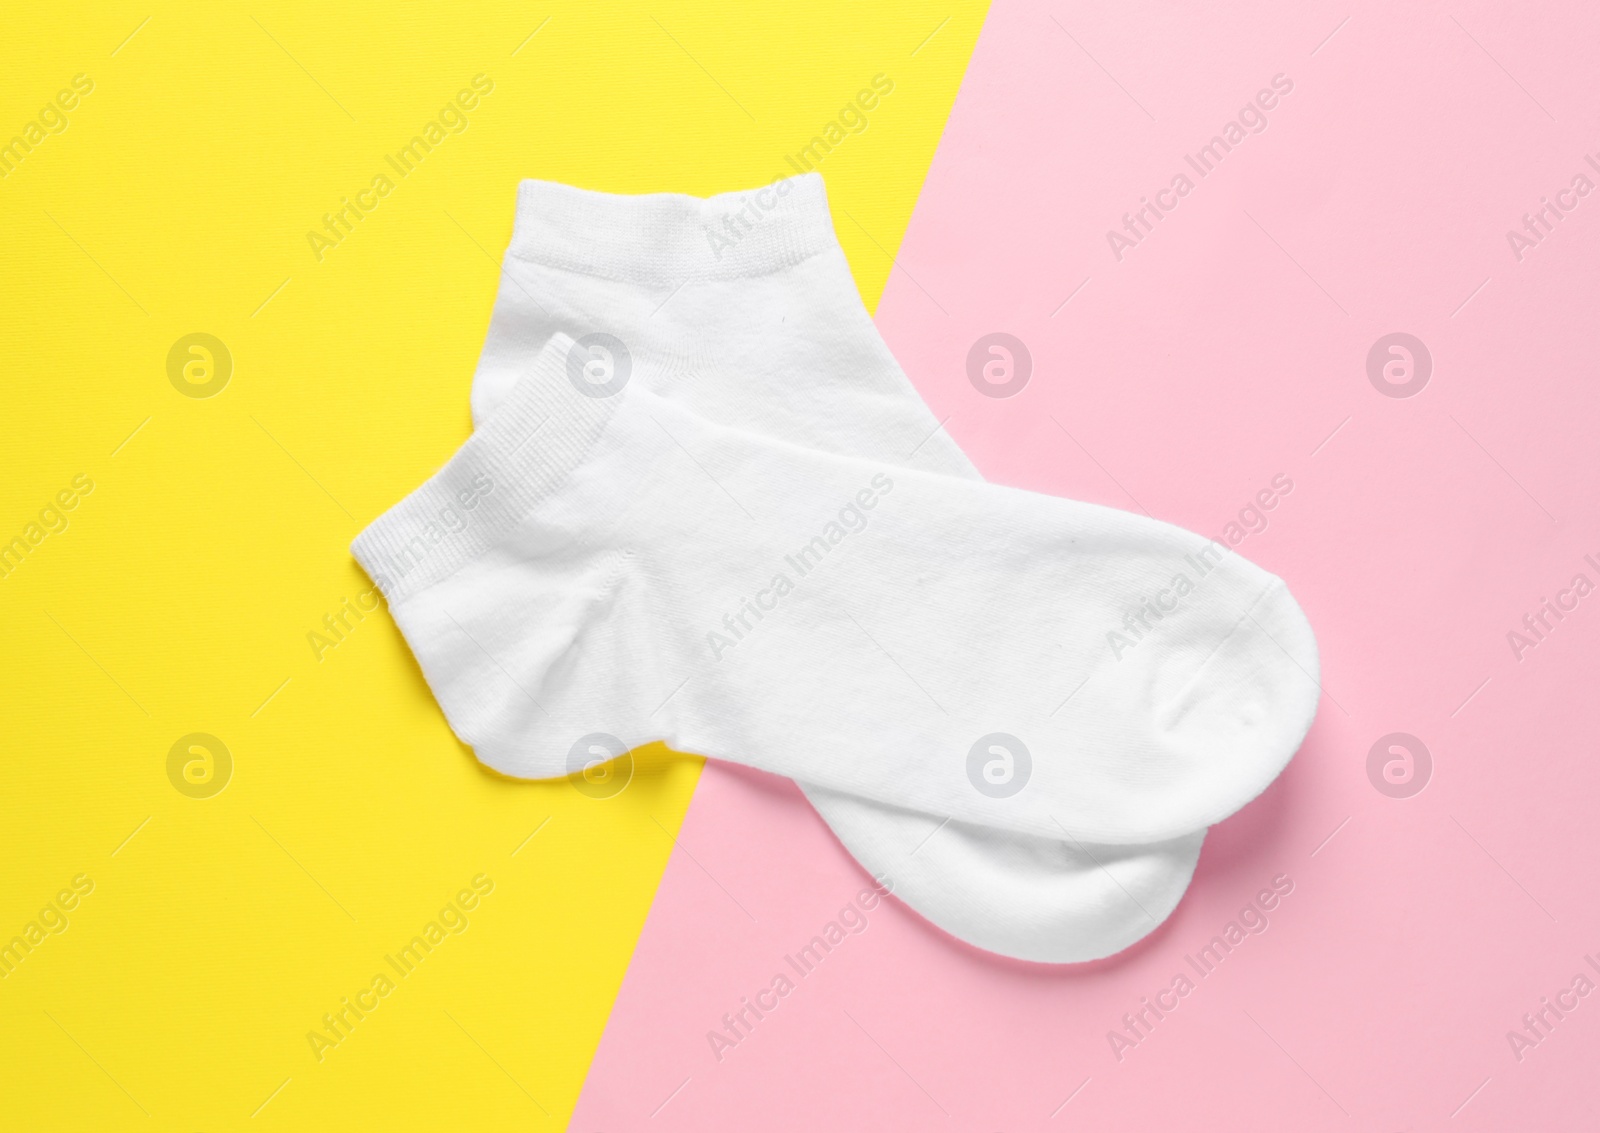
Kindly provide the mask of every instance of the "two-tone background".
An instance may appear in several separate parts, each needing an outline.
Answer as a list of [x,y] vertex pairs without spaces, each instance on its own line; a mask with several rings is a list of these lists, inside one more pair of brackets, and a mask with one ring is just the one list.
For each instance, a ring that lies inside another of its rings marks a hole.
[[[1592,77],[1600,23],[1576,5],[1329,3],[1298,9],[1248,2],[1205,13],[1141,4],[564,6],[485,12],[431,4],[370,11],[299,5],[7,11],[0,93],[0,438],[0,710],[7,733],[0,794],[0,1114],[8,1126],[51,1128],[731,1128],[1578,1129],[1598,1105],[1591,1070],[1600,1041],[1594,676],[1600,641],[1600,498],[1594,470],[1594,261],[1600,245],[1600,122]],[[449,733],[400,637],[346,550],[352,534],[440,464],[468,433],[467,391],[523,175],[616,191],[725,192],[795,171],[820,168],[861,290],[917,387],[990,479],[1147,512],[1215,536],[1288,580],[1320,635],[1324,697],[1311,739],[1276,786],[1210,837],[1190,893],[1168,924],[1123,957],[1067,970],[1008,963],[963,948],[885,902],[730,1050],[708,1037],[869,883],[788,784],[651,749],[619,793],[506,781],[482,770]],[[1024,345],[1026,381],[998,391],[968,370],[973,347],[1000,333]],[[840,113],[880,73],[895,83],[861,126]],[[1194,986],[1174,1010],[1132,1018],[1186,972]]]

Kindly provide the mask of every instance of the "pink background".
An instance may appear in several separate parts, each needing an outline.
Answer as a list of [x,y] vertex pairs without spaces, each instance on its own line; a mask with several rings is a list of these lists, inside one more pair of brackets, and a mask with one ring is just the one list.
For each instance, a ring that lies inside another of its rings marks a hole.
[[[1319,633],[1325,694],[1308,743],[1269,792],[1210,836],[1189,894],[1168,923],[1135,949],[1095,965],[1053,968],[1006,962],[961,946],[888,901],[719,1063],[705,1038],[867,883],[790,783],[707,766],[577,1110],[573,1129],[1579,1129],[1599,1110],[1600,994],[1585,999],[1519,1061],[1505,1037],[1600,954],[1596,893],[1599,592],[1517,660],[1507,631],[1600,557],[1594,346],[1600,191],[1580,203],[1519,263],[1505,234],[1582,171],[1600,141],[1594,94],[1600,19],[1587,5],[1426,5],[1233,3],[1226,14],[1126,3],[1061,6],[1000,1],[992,9],[878,313],[879,326],[923,395],[990,479],[1149,513],[1214,536],[1279,472],[1295,486],[1238,550],[1287,580]],[[1264,933],[1251,936],[1119,1062],[1105,1036],[1151,995],[1278,873],[1294,881]],[[1295,84],[1253,133],[1118,263],[1105,234],[1150,195],[1278,73]],[[1030,384],[1011,399],[981,396],[964,371],[973,341],[995,330],[1019,335],[1034,358]],[[1368,348],[1394,330],[1419,336],[1433,354],[1432,380],[1416,397],[1383,397],[1366,377]],[[1432,780],[1414,798],[1387,798],[1368,781],[1367,750],[1390,732],[1413,733],[1433,752]]]

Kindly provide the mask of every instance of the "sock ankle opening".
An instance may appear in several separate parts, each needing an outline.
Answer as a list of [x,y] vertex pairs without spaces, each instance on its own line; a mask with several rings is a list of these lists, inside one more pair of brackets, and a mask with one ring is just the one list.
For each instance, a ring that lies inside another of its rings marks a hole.
[[519,187],[515,225],[508,255],[570,271],[649,286],[671,286],[703,280],[725,280],[772,273],[790,267],[837,245],[821,174],[809,173],[746,190],[704,198],[672,193],[626,195],[598,192],[540,180],[524,180]]
[[589,455],[620,399],[584,391],[572,370],[580,345],[563,333],[552,338],[505,399],[439,471],[370,524],[352,543],[352,553],[392,604],[442,580],[504,538],[531,509],[554,493]]

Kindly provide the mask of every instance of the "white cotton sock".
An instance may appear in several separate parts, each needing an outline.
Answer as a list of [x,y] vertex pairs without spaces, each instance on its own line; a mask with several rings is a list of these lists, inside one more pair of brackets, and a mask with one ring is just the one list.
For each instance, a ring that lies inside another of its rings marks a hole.
[[[489,419],[442,470],[357,537],[352,550],[381,587],[454,731],[490,766],[517,777],[553,778],[573,771],[573,736],[608,735],[630,748],[652,742],[975,825],[1104,844],[1137,845],[1179,839],[1231,814],[1269,785],[1298,747],[1317,707],[1316,650],[1309,625],[1280,580],[1189,532],[1149,518],[1055,497],[828,454],[712,424],[651,392],[646,362],[596,372],[585,344],[556,335]],[[1146,594],[1174,596],[1136,648],[1114,652],[1105,637]]]
[[[981,477],[908,382],[860,301],[847,261],[836,241],[821,177],[813,173],[761,189],[703,199],[678,195],[618,196],[530,180],[521,186],[513,238],[472,394],[473,419],[484,420],[555,332],[612,334],[633,352],[666,365],[656,391],[719,423],[822,449],[973,479]],[[963,941],[1004,955],[1046,962],[1082,962],[1116,953],[1155,929],[1177,905],[1193,874],[1205,831],[1150,848],[1108,847],[965,824],[800,782],[800,787],[849,852],[914,911]]]

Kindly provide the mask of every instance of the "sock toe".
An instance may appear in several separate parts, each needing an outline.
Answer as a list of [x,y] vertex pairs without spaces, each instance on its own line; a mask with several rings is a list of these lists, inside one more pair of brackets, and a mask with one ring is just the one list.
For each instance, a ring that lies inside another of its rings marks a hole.
[[1253,799],[1273,781],[1299,748],[1313,720],[1320,695],[1320,667],[1314,634],[1303,612],[1282,581],[1275,578],[1254,602],[1240,612],[1234,625],[1220,643],[1194,642],[1169,652],[1157,676],[1157,726],[1179,747],[1199,747],[1228,754],[1214,782],[1225,788],[1207,824],[1218,822]]

